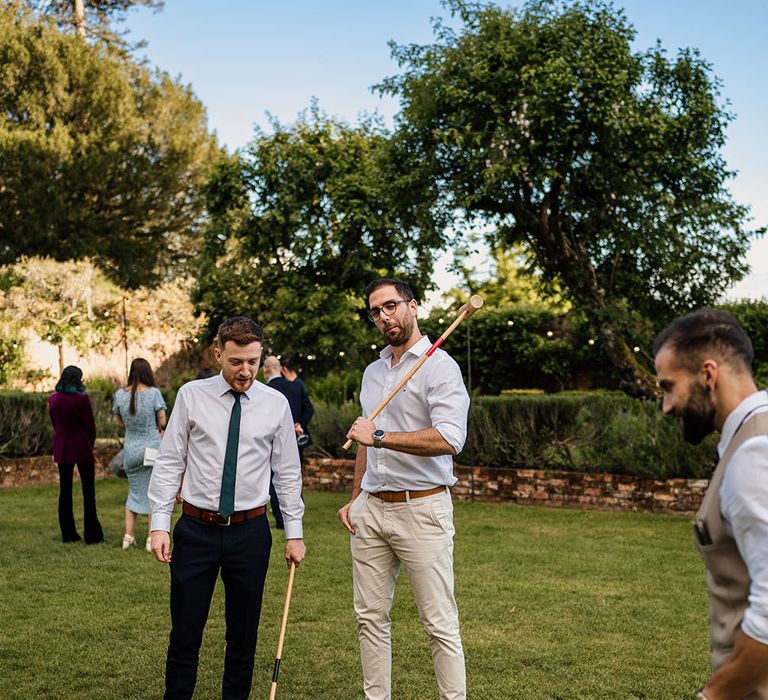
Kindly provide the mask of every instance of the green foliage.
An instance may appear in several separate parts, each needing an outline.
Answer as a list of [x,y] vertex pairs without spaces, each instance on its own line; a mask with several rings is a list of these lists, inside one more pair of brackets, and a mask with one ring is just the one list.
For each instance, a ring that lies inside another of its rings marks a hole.
[[[459,364],[468,383],[469,369],[467,362],[467,335],[471,346],[471,372],[472,390],[481,394],[497,394],[505,389],[542,389],[553,391],[577,387],[581,381],[587,385],[608,386],[615,385],[615,379],[602,368],[608,364],[604,353],[591,336],[588,325],[578,313],[563,314],[542,305],[512,304],[499,308],[485,307],[450,335],[444,347]],[[433,310],[428,318],[420,321],[420,329],[434,341],[457,315],[457,304],[454,308]]]
[[[15,376],[23,366],[24,348],[24,344],[22,339],[11,331],[6,330],[0,337],[0,386],[7,384],[9,380]],[[0,324],[0,328],[4,324]]]
[[306,383],[308,391],[313,402],[317,399],[339,405],[349,401],[357,401],[362,378],[362,370],[349,370],[331,371],[323,376],[309,378]]
[[314,357],[313,366],[318,373],[353,366],[366,348],[378,340],[372,327],[364,320],[362,292],[368,282],[382,274],[397,272],[422,288],[428,285],[433,262],[432,252],[446,243],[435,187],[413,187],[421,164],[369,118],[355,128],[325,115],[315,106],[290,127],[274,122],[272,135],[259,132],[243,156],[220,164],[207,186],[208,208],[212,215],[201,259],[196,304],[210,317],[210,336],[220,321],[236,312],[251,315],[264,326],[273,351]]
[[346,435],[355,419],[360,415],[361,410],[359,402],[347,401],[341,403],[329,402],[321,399],[317,401],[313,396],[312,400],[315,411],[309,427],[313,441],[307,454],[326,456],[350,457],[353,452],[343,452],[341,447],[347,440]]
[[47,411],[47,394],[37,394],[17,392],[0,392],[0,456],[28,456],[50,454],[52,449],[52,429]]
[[753,370],[756,381],[759,387],[768,387],[768,300],[763,299],[759,300],[745,300],[726,304],[719,306],[734,315],[747,333],[751,339],[754,351],[754,357]]
[[433,169],[427,182],[443,186],[447,200],[465,217],[493,223],[492,243],[527,246],[544,280],[557,284],[569,301],[586,315],[631,392],[648,395],[655,390],[648,364],[639,363],[627,347],[626,335],[646,318],[658,323],[677,313],[712,302],[747,271],[745,256],[753,233],[745,229],[749,208],[735,204],[725,186],[730,176],[720,152],[731,115],[719,104],[719,82],[695,50],[684,49],[671,59],[660,46],[636,54],[630,49],[635,32],[623,13],[607,3],[527,2],[519,11],[457,0],[448,3],[466,23],[458,34],[438,24],[435,45],[394,47],[393,52],[404,72],[379,86],[402,99],[398,136]]
[[[517,394],[494,397],[475,397],[472,402],[469,437],[464,449],[456,458],[459,463],[490,466],[567,470],[585,472],[601,472],[663,478],[709,478],[716,441],[714,435],[695,448],[683,441],[677,422],[662,414],[657,403],[634,399],[623,394],[591,392],[551,395]],[[311,425],[315,450],[322,454],[352,457],[353,452],[342,453],[340,448],[353,421],[361,413],[358,402],[346,402],[340,405],[323,401],[316,401],[316,412]]]
[[184,268],[188,258],[196,252],[199,226],[204,207],[198,188],[209,166],[220,156],[213,137],[207,130],[204,107],[187,88],[160,72],[152,72],[105,45],[94,45],[58,31],[51,21],[8,6],[0,10],[0,163],[0,263],[12,263],[21,255],[54,256],[58,261],[93,257],[114,279],[131,286],[157,282],[164,274]]
[[576,394],[480,397],[473,400],[470,437],[458,461],[485,465],[616,473],[663,478],[708,478],[713,467],[712,457],[716,443],[714,436],[695,448],[683,441],[677,422],[662,415],[657,403],[639,400],[620,394]]

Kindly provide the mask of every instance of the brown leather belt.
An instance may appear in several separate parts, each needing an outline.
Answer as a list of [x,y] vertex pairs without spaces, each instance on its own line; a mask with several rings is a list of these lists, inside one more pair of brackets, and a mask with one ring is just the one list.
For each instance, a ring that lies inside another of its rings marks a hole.
[[183,511],[184,514],[209,524],[225,526],[238,523],[261,516],[266,512],[266,507],[262,506],[247,510],[234,512],[228,519],[213,511],[201,509],[187,502],[183,502]]
[[439,493],[446,490],[446,486],[438,486],[433,488],[424,490],[396,491],[369,492],[370,496],[386,502],[406,502],[407,500],[425,497]]

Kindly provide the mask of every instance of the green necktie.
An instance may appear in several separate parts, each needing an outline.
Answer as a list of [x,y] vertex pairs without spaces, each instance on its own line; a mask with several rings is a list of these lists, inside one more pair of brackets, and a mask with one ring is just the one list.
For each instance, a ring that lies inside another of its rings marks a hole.
[[235,482],[240,428],[241,407],[240,400],[243,393],[230,390],[235,399],[231,412],[224,463],[218,513],[225,518],[229,518],[234,511]]

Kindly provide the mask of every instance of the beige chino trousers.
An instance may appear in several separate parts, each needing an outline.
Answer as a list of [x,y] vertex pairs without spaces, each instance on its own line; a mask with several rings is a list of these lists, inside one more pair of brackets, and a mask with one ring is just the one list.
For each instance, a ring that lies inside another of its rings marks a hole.
[[448,489],[435,495],[399,503],[384,502],[363,492],[350,507],[349,519],[356,532],[351,538],[353,569],[354,608],[357,620],[366,700],[391,700],[391,611],[397,577],[401,566],[406,570],[423,626],[427,634],[441,700],[464,700],[466,696],[465,664],[454,592],[453,559],[453,506]]

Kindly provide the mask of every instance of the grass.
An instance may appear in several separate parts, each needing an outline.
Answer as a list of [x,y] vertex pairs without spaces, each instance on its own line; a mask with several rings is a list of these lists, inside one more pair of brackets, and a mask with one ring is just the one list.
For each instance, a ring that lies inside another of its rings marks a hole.
[[[693,547],[688,520],[666,516],[570,511],[506,505],[457,503],[456,584],[467,663],[469,697],[486,700],[585,700],[614,699],[680,700],[702,685],[708,675],[708,638],[703,567]],[[0,492],[0,697],[8,700],[82,698],[101,700],[161,697],[168,628],[168,570],[139,547],[124,553],[119,548],[126,483],[115,478],[97,482],[98,508],[109,542],[103,545],[61,544],[56,519],[57,487],[43,486]],[[296,577],[278,693],[284,700],[362,698],[357,641],[351,602],[350,556],[347,536],[334,516],[345,495],[306,491],[305,533],[309,555]],[[399,700],[425,700],[437,697],[430,656],[405,576],[401,576],[393,610],[393,696]],[[268,697],[287,578],[278,533],[265,594],[252,697]],[[220,698],[224,638],[222,586],[216,590],[202,650],[196,698]]]

